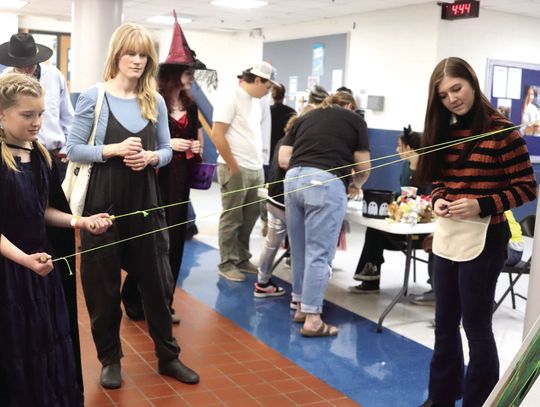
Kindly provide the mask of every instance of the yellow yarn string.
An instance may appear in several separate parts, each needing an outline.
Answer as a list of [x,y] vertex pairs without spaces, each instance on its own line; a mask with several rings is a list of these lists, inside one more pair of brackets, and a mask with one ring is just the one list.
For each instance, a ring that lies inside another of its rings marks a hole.
[[[478,140],[495,134],[515,129],[522,126],[524,124],[462,138],[458,140],[453,140],[426,147],[413,150],[414,156],[419,156],[431,153],[455,146],[466,142]],[[81,255],[146,236],[186,224],[195,220],[188,220],[182,222],[130,237],[82,251],[81,252],[57,258],[52,261],[66,260],[77,255]],[[400,155],[397,153],[357,163],[350,164],[325,170],[322,170],[292,178],[271,182],[270,184],[281,182],[287,182],[305,177],[314,175],[324,172],[329,172],[354,166],[360,164],[370,163],[398,156]],[[136,211],[120,215],[111,215],[110,220],[141,214],[146,217],[153,211],[189,203],[190,200],[186,201],[164,205],[159,207]],[[265,202],[268,198],[261,198],[261,199],[217,212],[198,217],[202,219],[245,207],[249,205]],[[406,160],[408,158],[401,158],[366,169],[356,172],[357,174],[380,168]],[[271,197],[273,198],[296,192],[318,186],[320,185],[309,185],[286,192],[281,193]],[[250,190],[264,186],[264,185],[254,186],[224,193],[223,195]],[[351,176],[350,174],[345,174],[325,181],[321,181],[322,184]],[[72,274],[68,264],[70,275]],[[530,123],[540,122],[539,120]]]

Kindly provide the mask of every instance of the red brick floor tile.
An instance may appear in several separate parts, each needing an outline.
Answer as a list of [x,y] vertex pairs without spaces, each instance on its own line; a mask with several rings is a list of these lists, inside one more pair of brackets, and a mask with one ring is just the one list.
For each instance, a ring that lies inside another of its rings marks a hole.
[[232,380],[236,385],[241,386],[245,386],[249,385],[260,384],[264,382],[264,380],[261,376],[254,373],[243,373],[239,374],[235,374],[230,376],[230,380]]
[[273,382],[271,384],[278,392],[283,394],[301,391],[310,389],[300,382],[296,380],[291,378],[289,379]]
[[265,381],[270,382],[277,382],[277,381],[289,379],[290,377],[287,373],[282,370],[278,369],[273,369],[273,370],[261,372],[260,375]]
[[246,391],[241,388],[234,386],[234,387],[218,389],[213,389],[212,391],[220,401],[231,402],[239,400],[247,399],[251,398],[251,399],[255,398]]
[[153,407],[153,405],[150,401],[146,400],[137,400],[135,401],[131,401],[118,403],[117,405],[120,407]]
[[108,406],[113,405],[113,401],[110,399],[106,393],[98,389],[86,394],[85,399],[85,407],[95,407]]
[[180,407],[189,406],[189,403],[186,401],[181,397],[177,395],[176,396],[160,398],[151,400],[152,404],[156,407]]
[[247,392],[253,397],[256,399],[266,396],[274,395],[276,391],[272,386],[268,386],[267,384],[255,384],[257,385],[253,385],[245,387],[246,392]]
[[200,392],[196,392],[182,395],[183,398],[189,403],[194,406],[205,406],[213,404],[218,404],[222,402],[217,398],[215,394],[209,391],[202,391]]
[[315,377],[316,376],[305,376],[297,377],[297,380],[303,384],[307,387],[311,389],[318,389],[324,387],[329,387],[325,382]]
[[264,406],[271,407],[279,406],[280,407],[287,407],[298,406],[295,402],[284,395],[277,394],[269,396],[263,397],[258,398],[258,402]]
[[223,375],[218,375],[220,376],[207,377],[203,379],[203,385],[211,390],[234,387],[240,384],[234,379],[235,375],[230,378]]
[[251,373],[251,370],[242,363],[238,363],[234,362],[233,363],[225,364],[221,364],[217,365],[217,368],[222,372],[228,374],[240,374]]
[[225,402],[224,405],[230,407],[261,407],[263,406],[259,401],[252,398],[248,398],[244,399],[241,399],[228,402]]
[[302,405],[312,403],[319,402],[323,400],[319,395],[310,390],[303,390],[301,391],[288,393],[287,396],[289,398],[295,402],[299,405]]
[[138,389],[149,399],[164,397],[169,396],[174,396],[177,394],[173,388],[167,384],[162,384],[147,386],[142,386]]
[[328,400],[332,400],[341,399],[345,397],[345,395],[337,390],[333,388],[326,386],[327,387],[322,387],[314,389],[310,389],[324,399]]
[[108,389],[107,393],[113,401],[119,404],[120,403],[132,402],[145,399],[144,395],[136,388],[119,388],[121,389],[109,390]]
[[180,289],[176,290],[174,308],[182,319],[182,324],[174,327],[174,333],[183,349],[181,359],[200,374],[201,382],[197,385],[188,385],[158,374],[154,345],[148,334],[146,322],[134,322],[124,317],[120,331],[124,356],[122,362],[123,384],[120,390],[103,390],[99,384],[100,365],[91,335],[90,325],[81,288],[79,284],[78,302],[80,307],[80,324],[86,407],[126,406],[133,407],[199,407],[225,406],[244,407],[271,406],[286,407],[310,403],[314,405],[325,403],[329,406],[351,406],[358,405],[296,365],[233,323]]

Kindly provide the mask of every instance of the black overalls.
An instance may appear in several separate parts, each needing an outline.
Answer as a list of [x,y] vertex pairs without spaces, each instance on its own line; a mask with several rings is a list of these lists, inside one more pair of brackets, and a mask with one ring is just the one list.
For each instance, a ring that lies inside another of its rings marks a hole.
[[[92,333],[100,362],[105,365],[119,362],[122,355],[119,331],[122,314],[120,303],[121,268],[133,274],[138,282],[150,335],[154,341],[158,359],[165,361],[177,358],[180,350],[172,332],[172,321],[169,304],[173,288],[172,274],[170,270],[168,254],[169,246],[167,231],[163,231],[81,255],[81,276],[86,303],[91,319]],[[103,163],[94,163],[84,209],[84,216],[103,212],[118,215],[160,206],[157,178],[154,169],[149,165],[142,171],[133,171],[123,163],[123,157],[114,157]],[[165,227],[166,223],[164,210],[150,211],[148,216],[136,215],[115,220],[110,228],[102,235],[94,235],[81,230],[81,250],[85,250]],[[108,121],[104,144],[120,143],[129,137],[140,137],[145,150],[155,150],[155,126],[150,122],[138,133],[130,133],[115,117],[105,96],[109,109]]]

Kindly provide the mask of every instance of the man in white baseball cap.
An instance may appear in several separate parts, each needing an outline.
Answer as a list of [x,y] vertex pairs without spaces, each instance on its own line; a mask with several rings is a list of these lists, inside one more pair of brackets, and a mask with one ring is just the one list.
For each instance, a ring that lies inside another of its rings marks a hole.
[[[249,240],[252,229],[259,215],[259,205],[251,204],[259,200],[255,186],[264,184],[261,123],[262,117],[260,98],[265,97],[276,82],[274,77],[275,69],[268,62],[259,62],[238,75],[240,81],[232,97],[224,98],[214,106],[212,131],[210,137],[219,152],[218,163],[218,180],[221,186],[223,211],[220,218],[219,229],[219,242],[221,261],[218,267],[220,276],[229,280],[239,282],[245,281],[245,273],[257,274],[257,267],[250,262]],[[241,208],[232,210],[229,209],[242,206]],[[238,190],[242,191],[230,193]]]

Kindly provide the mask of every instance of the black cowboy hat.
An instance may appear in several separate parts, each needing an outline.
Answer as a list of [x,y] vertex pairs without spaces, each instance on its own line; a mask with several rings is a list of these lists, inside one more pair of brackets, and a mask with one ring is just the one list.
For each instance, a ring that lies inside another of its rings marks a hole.
[[35,65],[49,59],[53,53],[52,49],[40,44],[36,44],[32,35],[28,33],[18,33],[13,35],[12,34],[10,41],[0,45],[0,64],[12,67],[25,67]]

